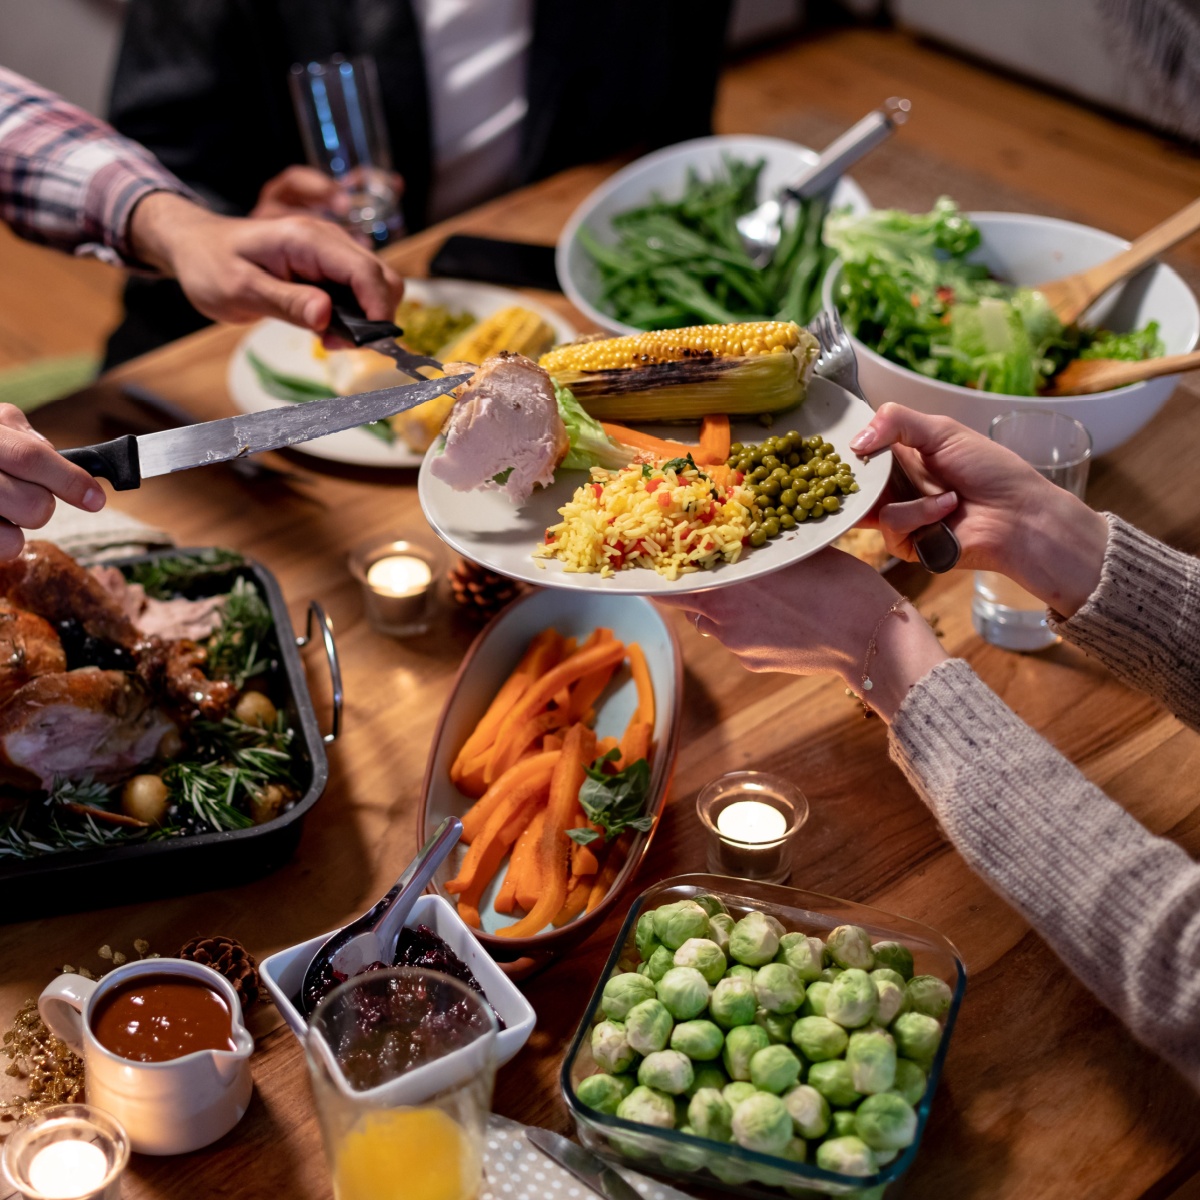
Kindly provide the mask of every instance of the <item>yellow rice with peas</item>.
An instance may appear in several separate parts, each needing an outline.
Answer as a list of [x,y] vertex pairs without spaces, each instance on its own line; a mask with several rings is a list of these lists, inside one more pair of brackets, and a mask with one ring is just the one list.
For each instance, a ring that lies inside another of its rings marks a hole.
[[593,467],[590,481],[577,488],[571,500],[558,511],[563,520],[546,531],[544,543],[535,549],[534,557],[560,559],[566,572],[595,572],[607,577],[622,569],[651,568],[672,581],[683,574],[737,561],[758,525],[758,512],[750,489],[741,483],[719,484],[690,463],[676,470],[669,466],[630,465],[615,472]]

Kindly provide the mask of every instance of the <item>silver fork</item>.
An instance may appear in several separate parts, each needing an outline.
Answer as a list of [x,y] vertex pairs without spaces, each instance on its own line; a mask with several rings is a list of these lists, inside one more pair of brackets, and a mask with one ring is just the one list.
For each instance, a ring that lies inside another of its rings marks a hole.
[[[836,310],[825,310],[818,314],[807,328],[820,343],[820,354],[815,365],[816,373],[847,390],[870,405],[858,382],[857,362],[854,348]],[[932,573],[944,573],[956,566],[961,554],[961,547],[955,535],[942,520],[912,532],[910,536],[920,563]],[[889,484],[894,496],[901,502],[922,498],[924,494],[915,486],[897,457],[893,455]]]

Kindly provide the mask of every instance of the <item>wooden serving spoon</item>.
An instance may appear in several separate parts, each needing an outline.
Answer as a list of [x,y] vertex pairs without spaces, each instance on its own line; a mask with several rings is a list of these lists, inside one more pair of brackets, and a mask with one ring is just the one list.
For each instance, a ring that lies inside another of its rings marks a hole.
[[1044,296],[1050,307],[1065,325],[1075,324],[1086,310],[1109,288],[1132,274],[1160,254],[1200,229],[1200,199],[1197,199],[1133,242],[1129,247],[1103,263],[1060,279],[1036,285],[1036,289]]
[[1150,379],[1200,368],[1200,350],[1188,353],[1136,361],[1105,359],[1076,359],[1068,364],[1042,393],[1049,396],[1079,395],[1105,391]]

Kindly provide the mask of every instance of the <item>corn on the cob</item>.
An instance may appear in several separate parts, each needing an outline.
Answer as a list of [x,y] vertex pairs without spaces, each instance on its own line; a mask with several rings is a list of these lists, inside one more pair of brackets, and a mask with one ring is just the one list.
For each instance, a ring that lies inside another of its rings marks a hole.
[[540,363],[561,385],[569,388],[587,411],[598,419],[614,421],[681,420],[716,414],[751,414],[782,411],[801,403],[818,349],[815,338],[793,322],[764,321],[669,330],[563,345],[542,356]]
[[554,330],[536,313],[519,306],[510,306],[496,312],[476,325],[451,345],[444,348],[440,356],[443,361],[456,361],[480,364],[484,359],[501,351],[520,353],[535,359],[554,343]]

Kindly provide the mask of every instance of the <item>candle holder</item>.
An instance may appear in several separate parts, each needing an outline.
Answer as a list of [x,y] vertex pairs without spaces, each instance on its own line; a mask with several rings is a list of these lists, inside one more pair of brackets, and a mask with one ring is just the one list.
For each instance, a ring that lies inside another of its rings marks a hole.
[[795,834],[808,819],[809,807],[804,793],[789,781],[774,775],[746,769],[724,775],[706,785],[697,797],[697,811],[707,835],[707,864],[710,871],[724,875],[775,883],[785,882],[791,874]]
[[406,536],[360,546],[351,552],[348,562],[350,571],[362,588],[365,609],[369,622],[377,631],[396,638],[416,636],[428,631],[436,605],[437,584],[443,568],[443,559],[440,543],[430,538]]
[[130,1142],[122,1126],[106,1112],[84,1103],[52,1106],[19,1122],[7,1136],[0,1162],[5,1180],[28,1200],[119,1200],[120,1177],[130,1157]]

